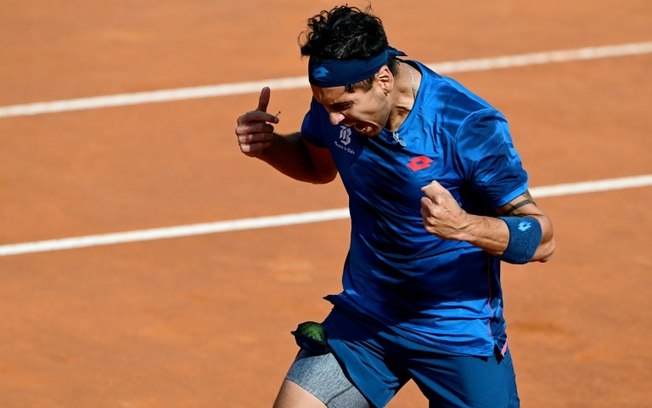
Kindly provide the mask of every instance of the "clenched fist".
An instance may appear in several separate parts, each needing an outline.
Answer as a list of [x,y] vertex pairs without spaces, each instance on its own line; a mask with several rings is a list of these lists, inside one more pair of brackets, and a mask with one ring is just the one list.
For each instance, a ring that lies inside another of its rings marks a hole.
[[469,226],[469,215],[460,207],[458,203],[448,190],[436,181],[432,181],[429,185],[422,187],[425,196],[421,199],[421,213],[425,229],[430,233],[444,239],[462,239],[463,234]]

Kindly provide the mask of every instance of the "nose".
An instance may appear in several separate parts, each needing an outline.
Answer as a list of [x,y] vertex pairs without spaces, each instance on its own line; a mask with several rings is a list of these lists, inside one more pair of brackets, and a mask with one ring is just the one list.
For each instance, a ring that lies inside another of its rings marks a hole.
[[330,113],[329,114],[329,118],[332,125],[336,125],[343,121],[344,119],[344,115],[338,112],[332,112]]

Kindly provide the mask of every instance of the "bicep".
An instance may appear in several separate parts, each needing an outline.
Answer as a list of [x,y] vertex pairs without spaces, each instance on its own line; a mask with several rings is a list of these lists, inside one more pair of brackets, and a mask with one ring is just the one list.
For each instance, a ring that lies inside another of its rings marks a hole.
[[548,218],[544,212],[540,209],[532,197],[529,191],[527,191],[523,194],[518,196],[505,205],[497,209],[496,210],[499,216],[531,216],[537,219],[542,224],[542,228],[545,230],[546,224],[550,224]]
[[502,216],[514,216],[537,215],[543,214],[536,204],[529,191],[527,191],[523,194],[518,196],[502,207],[495,210]]

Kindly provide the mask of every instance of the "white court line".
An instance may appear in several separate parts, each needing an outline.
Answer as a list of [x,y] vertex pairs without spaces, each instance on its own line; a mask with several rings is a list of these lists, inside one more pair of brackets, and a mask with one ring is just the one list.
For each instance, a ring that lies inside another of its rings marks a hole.
[[[305,88],[309,86],[307,76],[300,76],[257,81],[182,88],[73,99],[15,105],[0,107],[0,118],[24,116],[83,110],[195,99],[253,93],[258,93],[262,87],[269,86],[275,90]],[[429,67],[442,74],[476,71],[585,60],[640,55],[652,53],[652,42],[632,43],[533,53],[456,61],[447,61],[428,64]]]
[[[0,256],[5,256],[99,246],[193,236],[256,229],[320,222],[344,219],[350,216],[347,208],[336,209],[244,219],[197,224],[114,233],[67,238],[7,245],[0,245]],[[531,192],[534,197],[539,198],[598,192],[649,186],[652,185],[652,174],[638,176],[545,186],[532,188]]]

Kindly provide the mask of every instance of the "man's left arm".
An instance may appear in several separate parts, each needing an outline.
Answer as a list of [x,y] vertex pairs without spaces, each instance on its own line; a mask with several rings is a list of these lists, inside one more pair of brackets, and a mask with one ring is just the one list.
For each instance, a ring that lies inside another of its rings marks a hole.
[[555,248],[553,229],[551,221],[536,204],[528,192],[515,198],[506,205],[497,209],[499,217],[481,216],[470,214],[463,210],[448,190],[447,190],[436,181],[432,181],[429,185],[422,188],[424,196],[421,200],[421,212],[426,230],[440,238],[466,241],[481,248],[490,254],[500,257],[506,262],[519,264],[536,261],[545,262],[552,256]]

